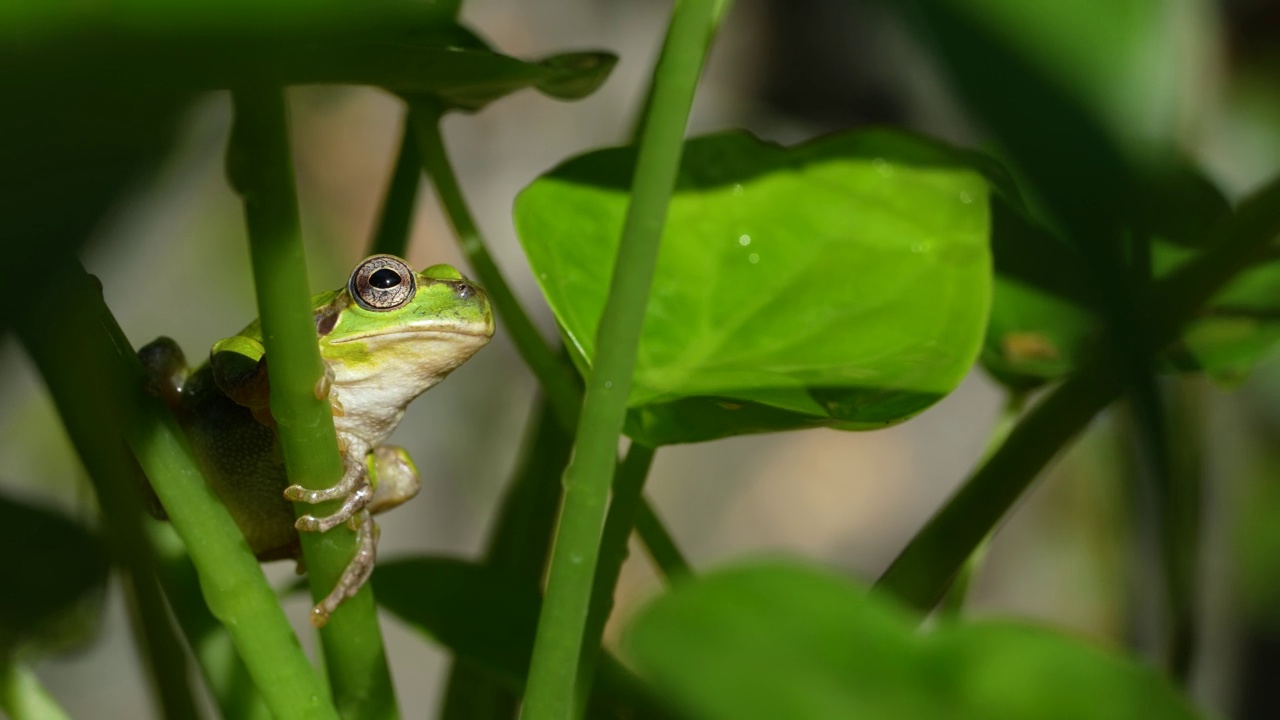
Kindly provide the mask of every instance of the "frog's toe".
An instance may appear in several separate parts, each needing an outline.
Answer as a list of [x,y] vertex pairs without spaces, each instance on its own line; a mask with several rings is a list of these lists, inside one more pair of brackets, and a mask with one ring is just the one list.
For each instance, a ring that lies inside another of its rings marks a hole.
[[374,568],[376,557],[377,527],[367,510],[361,510],[355,517],[357,525],[357,547],[355,555],[344,570],[332,591],[312,609],[311,622],[315,627],[324,627],[332,613],[343,601],[354,596],[369,578]]
[[325,532],[351,519],[358,513],[363,511],[368,504],[373,494],[371,486],[367,482],[360,485],[352,492],[346,496],[341,507],[330,515],[318,517],[311,515],[305,515],[297,519],[295,526],[299,531],[318,532]]
[[314,393],[316,398],[322,400],[329,396],[332,386],[336,379],[335,371],[325,362],[324,373],[317,381],[314,388]]
[[302,502],[310,504],[315,504],[340,499],[350,492],[350,488],[343,488],[341,484],[328,488],[316,490],[306,488],[295,483],[286,488],[284,492],[286,499],[295,502]]

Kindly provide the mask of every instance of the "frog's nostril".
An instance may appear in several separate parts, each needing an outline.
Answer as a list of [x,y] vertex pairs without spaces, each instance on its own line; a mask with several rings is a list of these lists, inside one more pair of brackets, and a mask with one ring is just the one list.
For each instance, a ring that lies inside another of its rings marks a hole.
[[459,299],[468,300],[476,294],[475,288],[467,282],[460,282],[455,284],[455,292]]

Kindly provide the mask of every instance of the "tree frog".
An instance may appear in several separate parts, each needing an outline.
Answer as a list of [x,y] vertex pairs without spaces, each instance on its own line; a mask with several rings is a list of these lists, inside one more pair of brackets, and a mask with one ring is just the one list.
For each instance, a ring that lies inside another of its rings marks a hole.
[[[148,374],[148,389],[166,401],[186,434],[207,481],[232,515],[259,560],[301,559],[298,531],[323,532],[346,522],[358,533],[357,551],[331,593],[312,609],[311,623],[321,627],[338,605],[357,592],[373,571],[378,531],[370,515],[399,505],[417,494],[421,479],[404,449],[384,444],[401,419],[408,404],[445,377],[488,343],[495,329],[487,294],[450,265],[435,265],[417,273],[400,257],[375,254],[358,264],[344,288],[312,297],[312,311],[325,373],[316,386],[317,397],[328,398],[343,459],[344,474],[335,487],[313,491],[288,482],[279,440],[270,411],[267,363],[258,321],[213,346],[208,361],[192,371],[174,340],[162,336],[138,351]],[[292,502],[318,503],[341,499],[341,508],[327,516],[304,515],[295,521]]]

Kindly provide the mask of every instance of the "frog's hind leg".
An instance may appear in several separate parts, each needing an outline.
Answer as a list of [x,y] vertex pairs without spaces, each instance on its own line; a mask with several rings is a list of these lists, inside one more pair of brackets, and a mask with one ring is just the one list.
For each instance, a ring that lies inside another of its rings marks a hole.
[[404,503],[416,496],[422,486],[416,467],[407,452],[402,448],[388,445],[376,447],[368,457],[368,468],[373,488],[373,496],[368,506],[369,511],[374,514],[380,513]]
[[354,596],[367,581],[374,569],[376,558],[376,548],[379,531],[368,510],[363,509],[349,520],[357,534],[357,547],[355,555],[345,568],[335,586],[325,598],[311,610],[311,624],[316,627],[324,627],[332,613],[346,600]]

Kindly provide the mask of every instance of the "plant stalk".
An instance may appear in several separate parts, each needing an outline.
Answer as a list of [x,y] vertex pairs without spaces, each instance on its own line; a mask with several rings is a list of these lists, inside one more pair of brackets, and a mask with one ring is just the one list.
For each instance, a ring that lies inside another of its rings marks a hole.
[[[227,162],[230,181],[243,198],[265,351],[269,360],[270,402],[290,480],[310,489],[330,487],[341,478],[342,468],[329,402],[316,396],[318,384],[324,376],[312,313],[289,146],[286,107],[281,87],[259,86],[234,90],[235,123]],[[335,611],[320,632],[328,677],[339,712],[346,718],[398,718],[371,588],[367,585]],[[355,551],[355,533],[345,525],[323,533],[300,533],[313,598],[317,603],[332,590]],[[337,501],[313,507],[295,506],[297,514],[322,514],[336,510]]]
[[[535,327],[493,260],[466,203],[446,150],[440,128],[441,110],[427,101],[416,101],[411,104],[407,127],[416,132],[424,169],[431,179],[462,248],[478,278],[489,293],[497,312],[522,358],[534,373],[558,422],[566,432],[573,432],[578,424],[583,392],[567,359],[557,355]],[[637,523],[636,530],[653,557],[663,559],[658,563],[668,581],[672,576],[668,571],[689,573],[689,566],[682,559],[671,537],[647,499],[642,499],[641,522]]]
[[[136,495],[140,464],[198,571],[203,601],[224,626],[267,705],[278,720],[309,718],[338,720],[326,690],[303,653],[273,592],[233,519],[204,480],[175,421],[159,400],[143,393],[144,371],[127,339],[104,304],[100,285],[73,262],[50,264],[62,282],[52,285],[30,328],[23,329],[23,341],[45,379],[67,431],[85,465],[113,528],[139,512],[118,503]],[[128,537],[128,558],[148,558],[151,551],[145,539]],[[132,457],[109,429],[118,428],[137,460]],[[98,362],[84,363],[82,358],[97,358]],[[41,331],[55,326],[59,332]]]
[[388,254],[404,257],[406,253],[421,176],[421,166],[415,134],[406,116],[405,124],[387,192],[383,202],[375,232],[370,244],[370,254]]
[[716,0],[684,0],[676,5],[664,49],[655,71],[654,96],[639,149],[631,196],[608,295],[597,334],[598,353],[589,375],[576,438],[575,453],[564,479],[565,494],[535,643],[522,718],[529,720],[566,720],[580,715],[575,686],[609,491],[616,461],[617,441],[623,425],[641,329],[669,201],[674,188],[688,116],[717,15]]

